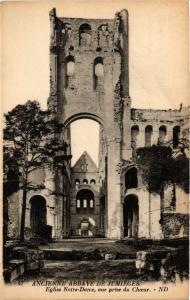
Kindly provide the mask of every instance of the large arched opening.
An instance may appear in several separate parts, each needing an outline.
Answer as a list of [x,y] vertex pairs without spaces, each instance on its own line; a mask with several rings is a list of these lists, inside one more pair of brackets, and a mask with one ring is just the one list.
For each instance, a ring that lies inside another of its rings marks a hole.
[[77,222],[77,230],[79,235],[83,237],[88,237],[96,235],[95,228],[96,223],[94,217],[96,203],[95,202],[95,198],[94,194],[91,190],[87,189],[82,189],[77,192],[76,197],[76,209],[75,222]]
[[149,125],[145,127],[145,147],[151,147],[152,145],[152,141],[153,129],[151,125]]
[[30,221],[31,227],[32,237],[42,237],[45,230],[45,226],[47,225],[47,215],[46,202],[45,198],[39,195],[35,195],[37,196],[33,196],[30,200],[31,209],[30,212]]
[[85,23],[81,25],[79,29],[79,45],[84,46],[89,46],[91,43],[91,26],[88,24]]
[[167,129],[165,125],[163,125],[159,127],[159,142],[162,146],[163,143],[165,143],[165,141],[167,133]]
[[124,201],[123,208],[123,219],[124,233],[124,237],[134,238],[138,237],[139,218],[139,212],[138,197],[134,195],[127,195]]
[[93,120],[83,118],[83,119],[73,121],[70,125],[70,141],[72,157],[72,161],[71,162],[72,166],[76,163],[77,159],[86,151],[90,156],[92,159],[96,164],[98,167],[99,161],[98,163],[99,145],[99,136],[100,126],[98,122]]
[[137,125],[135,125],[131,127],[131,145],[132,149],[134,149],[138,147],[138,140],[139,130],[139,126]]
[[91,190],[86,189],[82,189],[77,193],[76,198],[76,209],[77,213],[87,214],[90,213],[94,212],[95,203],[94,194]]
[[[107,139],[104,121],[103,122],[99,116],[88,113],[80,113],[67,118],[64,123],[65,133],[65,137],[70,148],[68,153],[72,155],[71,164],[71,182],[69,195],[70,211],[69,215],[70,221],[70,236],[105,236],[106,213],[105,202],[101,205],[99,200],[102,196],[106,197],[107,191]],[[87,219],[89,222],[89,227],[88,223],[82,219]],[[92,224],[90,223],[89,219],[91,217]],[[96,226],[91,225],[95,222]]]
[[138,186],[137,170],[135,167],[133,167],[129,169],[125,174],[125,190],[127,191],[129,189],[133,188],[137,188]]

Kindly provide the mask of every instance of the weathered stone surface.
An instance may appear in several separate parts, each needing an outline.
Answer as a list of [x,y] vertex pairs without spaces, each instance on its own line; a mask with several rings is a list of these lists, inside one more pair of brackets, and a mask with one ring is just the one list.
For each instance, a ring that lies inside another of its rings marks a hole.
[[116,254],[114,253],[106,253],[105,256],[105,260],[112,260],[116,259]]
[[164,237],[167,238],[173,238],[180,237],[178,238],[188,237],[189,235],[189,218],[187,214],[173,213],[164,213],[163,218],[163,227]]
[[[112,239],[120,239],[124,237],[160,239],[164,237],[181,236],[187,236],[188,200],[176,186],[176,204],[172,211],[175,215],[165,215],[162,223],[162,213],[168,213],[168,207],[171,212],[171,202],[172,192],[165,193],[162,212],[160,195],[150,194],[142,181],[140,170],[137,169],[138,182],[136,186],[126,189],[125,175],[132,167],[137,168],[136,163],[137,157],[136,148],[160,144],[173,147],[174,130],[176,126],[179,130],[179,137],[188,139],[188,109],[183,107],[173,110],[131,109],[131,99],[129,93],[129,55],[128,14],[126,10],[119,11],[113,19],[84,19],[58,17],[54,8],[50,13],[50,95],[48,101],[48,109],[63,125],[63,130],[59,138],[68,144],[67,154],[73,154],[70,147],[71,141],[70,124],[76,120],[84,118],[94,120],[100,124],[99,161],[99,168],[92,172],[76,172],[72,170],[69,162],[64,162],[64,172],[55,170],[36,170],[31,176],[31,181],[43,184],[46,188],[39,190],[28,191],[26,208],[25,235],[27,239],[35,238],[41,240],[34,230],[35,220],[32,216],[33,207],[31,199],[39,201],[39,196],[44,198],[44,223],[52,228],[51,238],[58,240],[70,236],[81,235],[81,223],[85,218],[89,223],[88,236],[105,236]],[[94,190],[95,209],[84,213],[77,212],[76,202],[77,188],[74,182],[77,176],[80,181],[86,176],[88,181],[93,177],[96,181],[96,186],[85,186],[90,190]],[[8,234],[10,238],[17,239],[19,235],[22,200],[22,191],[10,196],[8,200],[9,212]],[[135,218],[126,217],[125,203],[132,195],[136,202],[135,208],[130,199]],[[147,128],[149,128],[149,134],[147,139]],[[183,197],[185,204],[180,203]],[[178,215],[183,212],[183,217]]]
[[[4,262],[4,270],[3,274],[5,282],[10,282],[16,279],[20,276],[24,274],[25,272],[37,270],[37,271],[44,267],[44,253],[42,250],[36,249],[29,249],[25,246],[21,246],[11,247],[9,246],[5,251],[4,258],[4,260],[6,256],[6,260]],[[6,255],[8,249],[9,251],[8,255]]]

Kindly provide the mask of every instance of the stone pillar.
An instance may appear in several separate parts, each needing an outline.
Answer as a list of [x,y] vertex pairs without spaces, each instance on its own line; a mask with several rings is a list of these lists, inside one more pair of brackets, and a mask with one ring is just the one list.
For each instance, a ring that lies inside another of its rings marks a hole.
[[116,141],[111,141],[108,145],[108,214],[107,212],[108,218],[108,222],[107,237],[113,239],[119,239],[122,237],[123,227],[123,212],[121,200],[121,194],[120,171],[120,143],[114,142]]
[[184,190],[180,188],[180,187],[176,185],[176,212],[179,213],[184,214],[188,214],[189,210],[189,199],[188,194],[184,192]]
[[50,28],[51,32],[50,39],[50,96],[48,100],[48,107],[52,112],[56,113],[58,108],[57,105],[57,75],[58,67],[57,69],[58,59],[57,50],[58,46],[57,35],[57,23],[56,10],[54,9],[52,9],[49,14],[50,18]]
[[159,130],[157,128],[153,127],[152,135],[151,144],[152,145],[157,145],[158,143],[159,134]]
[[167,126],[167,140],[172,147],[173,147],[173,126]]
[[145,145],[145,131],[144,127],[140,127],[139,125],[139,132],[137,136],[136,147],[137,148],[146,146]]
[[46,188],[49,192],[49,193],[53,195],[48,195],[47,200],[46,207],[47,205],[47,225],[53,226],[52,227],[52,237],[55,238],[56,238],[56,197],[53,193],[55,192],[55,174],[48,169],[45,169],[45,184]]
[[131,101],[130,97],[127,97],[122,99],[123,101],[123,113],[122,136],[123,136],[122,143],[122,158],[125,160],[130,160],[132,157],[131,138],[131,121],[130,123],[131,115]]
[[120,37],[121,57],[121,74],[122,92],[121,90],[122,97],[127,97],[129,94],[129,69],[128,56],[129,58],[128,51],[128,14],[127,10],[123,9],[119,14],[120,24],[119,29],[120,33]]
[[161,207],[160,203],[161,199],[160,200],[160,195],[156,194],[151,194],[151,207],[150,211],[151,215],[151,238],[154,239],[159,239],[163,237],[163,235],[160,222],[161,214]]
[[56,239],[56,210],[55,199],[53,198],[48,198],[47,205],[47,225],[53,226],[52,227],[52,238]]
[[[117,35],[117,30],[119,34],[120,44],[120,49],[121,61],[120,74],[119,78],[121,83],[121,89],[120,94],[122,98],[123,103],[122,130],[122,158],[125,160],[129,160],[132,158],[131,139],[131,100],[129,94],[129,78],[128,47],[128,14],[127,10],[123,9],[119,14],[120,15],[116,15],[116,24],[119,24],[119,27],[116,26],[116,30],[115,34]],[[118,21],[119,19],[119,23],[117,23]]]
[[138,198],[139,210],[139,226],[138,235],[141,239],[141,237],[145,238],[144,237],[148,238],[149,236],[149,192],[145,189],[139,189],[137,194]]
[[171,206],[172,199],[174,196],[174,189],[173,184],[169,184],[165,186],[164,191],[163,209],[164,211],[171,210],[172,207]]

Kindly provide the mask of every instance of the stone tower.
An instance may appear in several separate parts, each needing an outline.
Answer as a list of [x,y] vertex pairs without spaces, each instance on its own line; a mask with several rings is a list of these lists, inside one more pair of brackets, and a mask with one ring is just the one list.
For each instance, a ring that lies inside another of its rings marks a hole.
[[[69,130],[69,126],[73,121],[84,118],[92,119],[99,123],[104,132],[106,148],[105,152],[107,163],[107,193],[106,197],[107,209],[106,217],[107,221],[106,236],[110,238],[121,238],[123,233],[123,213],[121,199],[121,172],[122,159],[129,159],[131,156],[131,151],[130,138],[126,138],[130,132],[130,124],[129,124],[131,103],[129,95],[128,64],[128,14],[125,9],[116,14],[114,19],[89,19],[61,18],[56,16],[56,11],[54,8],[50,13],[51,30],[50,53],[50,95],[48,103],[49,109],[56,115],[64,126],[63,138],[69,142],[70,137]],[[125,144],[123,141],[123,136],[125,136]],[[128,125],[123,126],[124,123]]]

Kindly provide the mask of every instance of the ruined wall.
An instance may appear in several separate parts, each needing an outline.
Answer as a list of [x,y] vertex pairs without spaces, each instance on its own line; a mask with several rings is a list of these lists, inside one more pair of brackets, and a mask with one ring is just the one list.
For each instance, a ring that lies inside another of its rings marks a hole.
[[[99,193],[95,190],[96,188],[89,185],[80,185],[80,187],[76,187],[75,185],[72,185],[73,192],[71,193],[70,198],[70,215],[71,219],[70,220],[70,234],[73,236],[77,236],[81,235],[80,230],[80,225],[83,220],[87,220],[89,222],[91,234],[88,235],[95,236],[96,236],[100,234],[101,233],[100,226],[100,200]],[[89,208],[85,212],[84,208],[83,211],[77,212],[76,202],[77,198],[77,193],[83,189],[86,189],[93,192],[94,196],[94,208],[90,210]]]
[[[131,100],[129,96],[128,63],[128,13],[123,9],[113,20],[104,20],[57,18],[54,10],[50,15],[52,30],[50,51],[51,61],[51,83],[49,107],[55,104],[59,118],[65,125],[65,129],[74,120],[87,117],[97,121],[101,124],[100,145],[100,165],[99,174],[101,178],[102,192],[106,194],[107,189],[106,205],[107,209],[107,236],[119,238],[123,235],[123,211],[122,202],[124,197],[122,172],[123,164],[135,162],[134,148],[161,144],[173,146],[174,127],[179,126],[180,130],[180,137],[184,136],[184,129],[187,124],[187,109],[182,107],[178,110],[167,110],[131,109]],[[147,200],[149,196],[146,192],[141,192],[145,189],[139,175],[139,186],[141,190],[139,197],[139,213],[142,232],[138,232],[140,236],[151,236],[155,238],[161,237],[160,224],[160,198],[156,195],[151,195],[152,199]],[[105,182],[105,154],[107,158],[108,173]],[[136,126],[136,133],[135,138],[131,130]],[[170,202],[169,197],[164,203]],[[75,208],[70,208],[73,213]]]
[[50,96],[48,102],[49,109],[56,114],[66,130],[72,121],[82,118],[90,118],[100,123],[103,127],[106,135],[108,159],[108,166],[109,164],[107,179],[108,194],[107,206],[108,224],[107,236],[115,238],[121,238],[122,222],[122,213],[121,196],[120,173],[117,172],[118,164],[120,164],[122,155],[121,146],[124,154],[130,147],[130,141],[122,145],[122,139],[123,127],[122,123],[123,115],[123,109],[125,106],[125,117],[130,114],[130,110],[128,94],[128,15],[126,10],[122,10],[113,20],[87,19],[57,18],[55,8],[50,12],[51,30],[50,53]]
[[[123,202],[128,193],[136,194],[138,198],[139,212],[139,237],[148,237],[157,238],[161,237],[160,221],[160,199],[158,195],[150,195],[143,185],[139,176],[139,186],[135,189],[126,191],[124,185],[123,168],[136,163],[132,151],[134,144],[136,148],[146,146],[146,141],[145,133],[147,126],[151,126],[152,130],[151,137],[148,141],[149,145],[158,144],[160,136],[159,128],[164,126],[166,133],[161,142],[171,142],[173,138],[173,130],[175,126],[180,126],[180,136],[188,139],[188,109],[182,107],[178,110],[131,109],[131,100],[129,95],[128,48],[129,33],[128,28],[128,14],[125,9],[115,15],[113,20],[95,19],[57,18],[55,8],[50,13],[51,34],[50,39],[50,96],[48,100],[48,107],[59,119],[65,125],[61,138],[70,144],[70,122],[82,118],[92,119],[100,123],[100,163],[99,171],[89,172],[81,172],[77,171],[72,173],[70,201],[68,195],[68,180],[59,173],[40,170],[32,174],[31,179],[33,183],[45,185],[45,189],[31,190],[27,195],[26,228],[30,229],[30,198],[36,195],[41,195],[46,199],[47,215],[47,223],[53,227],[53,237],[59,239],[66,235],[69,225],[76,234],[80,219],[86,216],[76,214],[76,195],[79,190],[85,187],[92,191],[95,196],[95,209],[93,214],[88,216],[95,221],[95,227],[100,227],[100,197],[105,193],[106,199],[107,229],[106,227],[106,237],[120,239],[123,235]],[[18,238],[21,207],[21,195],[15,194],[10,197],[9,211],[11,220],[9,226],[10,237]],[[180,217],[187,212],[187,204],[181,205],[181,201],[184,197],[183,192],[177,190],[176,216],[178,223],[186,222],[186,216]],[[94,186],[88,184],[76,186],[75,179],[82,181],[85,177],[89,181],[95,178],[96,182]],[[171,226],[169,220],[175,216],[170,214],[165,219],[163,226],[166,233]],[[168,196],[165,196],[165,212],[169,204],[171,194],[168,190]],[[135,126],[136,133],[134,137],[130,129]],[[70,165],[67,164],[66,169],[69,178]],[[104,161],[107,155],[107,167]],[[63,195],[54,195],[55,191]],[[69,145],[68,154],[72,151]]]
[[[25,217],[25,239],[29,239],[32,237],[31,214],[31,199],[36,199],[37,202],[38,200],[37,196],[41,196],[45,199],[46,207],[46,213],[47,225],[52,226],[52,238],[62,238],[62,225],[60,229],[58,222],[58,218],[60,214],[57,204],[59,202],[57,197],[54,196],[55,188],[54,176],[50,170],[43,169],[37,170],[30,175],[29,180],[32,188],[27,192],[26,208]],[[8,199],[8,212],[9,216],[8,229],[8,234],[9,238],[18,239],[20,234],[21,211],[22,209],[22,190],[19,190],[18,192],[11,195]]]
[[[145,131],[147,126],[151,126],[152,130],[151,137],[151,145],[158,145],[159,141],[167,144],[173,147],[173,137],[174,139],[173,131],[176,126],[180,127],[179,137],[182,138],[188,139],[188,118],[189,120],[188,113],[188,107],[185,107],[178,110],[163,110],[141,109],[131,109],[131,130],[135,126],[137,127],[138,131],[136,138],[136,143],[137,147],[142,147],[146,146],[145,137]],[[161,128],[165,128],[165,136],[163,137],[160,132]]]
[[[72,170],[70,193],[70,234],[77,236],[81,234],[80,229],[81,222],[84,220],[88,221],[90,225],[90,234],[93,236],[99,235],[101,231],[100,228],[100,192],[99,173],[97,167],[90,157],[86,151],[81,155],[81,156],[73,167]],[[87,208],[83,208],[83,204],[84,203],[80,202],[81,207],[79,209],[77,206],[77,201],[81,198],[77,196],[84,190],[87,190],[93,193],[94,200],[92,208],[89,208],[89,202]]]
[[165,238],[171,238],[180,237],[180,238],[184,237],[188,237],[189,233],[189,216],[188,214],[172,213],[164,213],[163,217],[162,226],[163,233]]
[[18,239],[19,237],[20,221],[19,202],[19,193],[17,192],[15,193],[14,193],[10,196],[9,196],[7,200],[8,204],[8,226],[7,231],[8,238],[13,239]]
[[188,214],[189,212],[189,194],[185,192],[184,191],[183,189],[178,186],[176,186],[176,212],[179,213],[184,214]]
[[99,174],[99,180],[100,188],[100,192],[102,196],[106,196],[106,202],[107,200],[107,154],[108,156],[107,149],[107,143],[105,133],[102,126],[100,126],[99,131],[99,160],[98,158],[99,164],[98,168]]
[[160,223],[161,213],[160,200],[160,196],[156,194],[151,193],[151,194],[143,187],[137,187],[139,188],[135,188],[129,189],[125,195],[125,199],[127,199],[127,197],[131,195],[135,195],[137,197],[138,201],[139,212],[138,231],[138,237],[141,238],[145,238],[160,239],[162,236],[162,231]]

